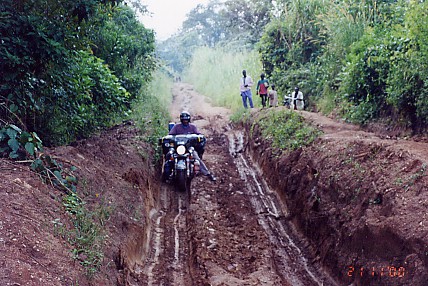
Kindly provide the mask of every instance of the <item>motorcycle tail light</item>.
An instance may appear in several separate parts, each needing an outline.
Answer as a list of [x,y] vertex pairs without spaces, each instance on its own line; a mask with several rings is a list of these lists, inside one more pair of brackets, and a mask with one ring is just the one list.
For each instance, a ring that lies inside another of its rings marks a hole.
[[186,150],[185,146],[181,145],[177,147],[177,153],[180,155],[184,155],[186,151]]

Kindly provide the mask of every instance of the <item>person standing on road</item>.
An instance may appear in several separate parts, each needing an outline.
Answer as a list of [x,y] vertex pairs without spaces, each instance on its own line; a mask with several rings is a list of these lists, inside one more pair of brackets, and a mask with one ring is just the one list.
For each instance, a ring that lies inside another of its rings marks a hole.
[[252,78],[249,76],[247,76],[247,74],[246,70],[243,70],[242,72],[243,76],[240,80],[240,93],[241,95],[244,108],[248,108],[247,101],[247,99],[251,108],[255,107],[253,105],[251,88],[253,84]]
[[271,86],[271,90],[268,91],[268,95],[270,107],[277,107],[278,105],[278,97],[276,89],[275,91],[275,86],[273,83]]
[[260,76],[260,80],[257,83],[256,90],[256,94],[259,94],[261,98],[262,102],[262,106],[263,108],[266,107],[267,102],[267,98],[269,83],[267,79],[265,79],[265,75],[263,72]]
[[292,99],[292,109],[296,110],[303,110],[304,108],[303,93],[298,89],[300,88],[296,86],[294,90],[291,95]]
[[[190,113],[186,111],[182,111],[180,115],[180,121],[181,123],[174,125],[174,127],[169,131],[169,135],[194,134],[201,134],[198,130],[195,124],[190,123],[191,117]],[[199,162],[200,166],[200,170],[202,174],[206,176],[212,181],[216,181],[216,177],[209,171],[205,164],[199,156],[197,151],[195,150],[194,149],[192,156]]]

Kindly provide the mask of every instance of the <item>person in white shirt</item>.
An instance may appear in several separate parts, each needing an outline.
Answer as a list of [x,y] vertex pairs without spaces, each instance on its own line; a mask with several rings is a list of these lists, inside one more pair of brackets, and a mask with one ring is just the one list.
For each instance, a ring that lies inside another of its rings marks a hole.
[[291,93],[292,101],[290,108],[296,110],[302,110],[304,109],[304,105],[303,94],[299,89],[300,88],[296,86],[294,90],[295,91]]
[[248,108],[247,101],[247,99],[251,108],[253,108],[254,107],[252,99],[252,95],[251,88],[253,84],[252,78],[249,76],[247,76],[247,74],[246,70],[243,70],[242,72],[243,76],[240,80],[240,93],[241,95],[244,108]]

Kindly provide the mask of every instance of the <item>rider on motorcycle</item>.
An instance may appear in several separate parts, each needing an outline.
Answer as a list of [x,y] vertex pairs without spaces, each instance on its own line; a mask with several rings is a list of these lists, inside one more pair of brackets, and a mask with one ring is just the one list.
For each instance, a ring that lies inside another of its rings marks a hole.
[[[174,125],[174,127],[170,130],[169,135],[194,134],[201,134],[198,130],[195,124],[190,123],[191,117],[190,113],[186,111],[182,111],[180,115],[180,121],[181,123]],[[202,174],[206,176],[212,181],[216,181],[216,177],[209,171],[205,164],[199,156],[197,150],[196,152],[196,148],[193,152],[193,157],[199,162],[200,166],[200,170]],[[200,150],[200,152],[203,151],[204,150]]]

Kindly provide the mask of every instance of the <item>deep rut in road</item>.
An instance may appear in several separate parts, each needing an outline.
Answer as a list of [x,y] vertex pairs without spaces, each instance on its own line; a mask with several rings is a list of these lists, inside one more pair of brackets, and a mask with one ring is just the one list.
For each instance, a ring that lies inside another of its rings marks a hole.
[[[176,192],[172,186],[162,185],[156,207],[150,208],[150,225],[147,229],[148,245],[147,256],[142,258],[139,285],[336,285],[315,262],[304,258],[304,250],[299,248],[302,244],[294,241],[292,230],[287,221],[287,210],[262,177],[257,167],[245,152],[245,140],[243,132],[233,130],[228,124],[227,114],[215,110],[205,101],[197,103],[198,108],[190,105],[200,98],[191,88],[184,86],[175,96],[175,102],[181,102],[180,109],[188,109],[194,116],[194,122],[207,137],[208,141],[204,159],[208,166],[218,177],[218,182],[214,184],[204,177],[198,176],[193,180],[190,194]],[[180,113],[176,110],[171,112]]]
[[189,200],[188,194],[175,192],[172,187],[164,185],[161,189],[160,202],[161,208],[158,210],[152,209],[151,221],[153,225],[151,229],[147,234],[150,238],[149,253],[144,262],[145,266],[141,274],[146,275],[146,285],[191,285],[191,278],[189,273],[188,262],[189,257],[188,248],[188,242],[186,222],[186,211]]
[[297,246],[292,237],[292,231],[290,226],[286,220],[288,212],[286,207],[276,195],[276,191],[272,190],[262,176],[258,167],[242,149],[245,144],[244,135],[242,131],[235,131],[231,130],[228,134],[229,142],[229,153],[235,157],[235,163],[241,179],[246,183],[246,192],[250,198],[251,203],[253,207],[254,215],[258,215],[258,221],[268,236],[272,246],[280,246],[273,249],[273,258],[276,271],[281,276],[284,281],[288,281],[292,285],[337,285],[330,277],[314,268],[314,262],[310,263],[304,256],[301,249]]
[[[133,285],[339,285],[370,286],[426,286],[428,279],[428,145],[426,137],[416,138],[390,137],[390,133],[371,133],[357,127],[314,113],[302,111],[298,113],[325,132],[313,144],[294,150],[278,151],[261,132],[260,118],[271,112],[289,112],[282,107],[251,110],[242,127],[247,132],[229,126],[229,110],[213,107],[206,98],[196,93],[190,85],[179,83],[173,87],[174,102],[169,113],[176,119],[183,108],[191,112],[193,121],[208,140],[204,160],[218,178],[215,184],[200,176],[193,180],[190,194],[175,192],[172,187],[161,183],[153,161],[155,154],[145,136],[133,122],[124,122],[88,139],[46,151],[64,165],[67,170],[77,167],[72,174],[79,178],[78,189],[87,214],[90,236],[96,233],[94,244],[83,252],[76,253],[74,216],[65,210],[65,192],[43,182],[21,162],[1,161],[2,182],[0,222],[0,243],[2,253],[0,285]],[[101,264],[97,267],[86,268],[88,261]],[[90,271],[98,271],[93,277],[85,276]],[[326,271],[337,281],[332,282]]]

